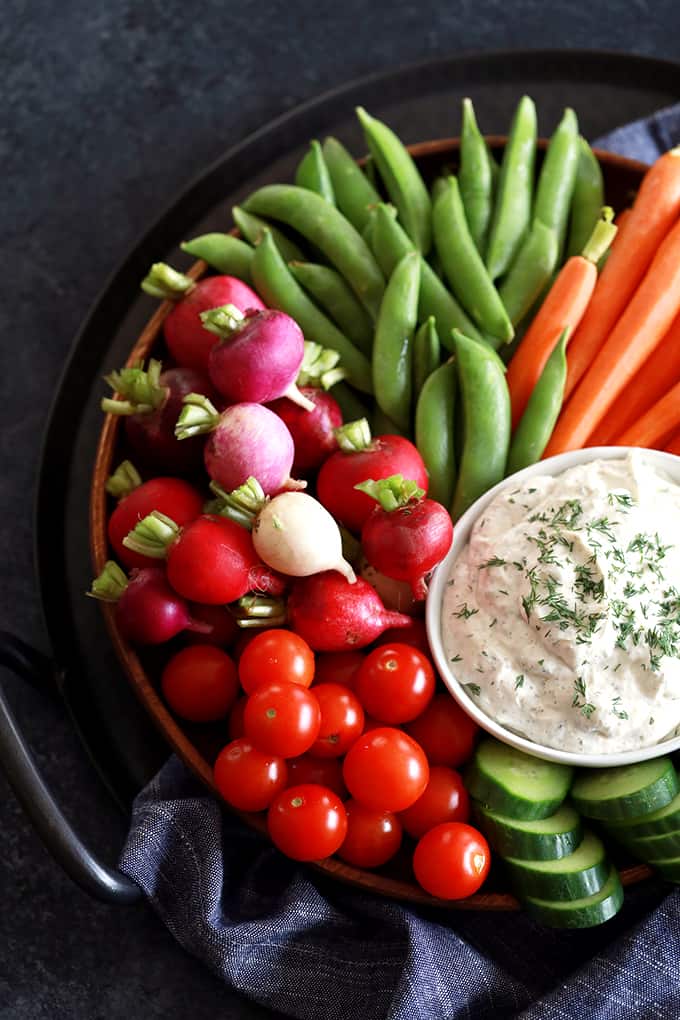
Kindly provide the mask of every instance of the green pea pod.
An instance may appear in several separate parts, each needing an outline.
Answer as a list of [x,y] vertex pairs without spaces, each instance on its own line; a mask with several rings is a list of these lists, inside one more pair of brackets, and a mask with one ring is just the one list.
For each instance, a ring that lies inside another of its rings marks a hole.
[[507,475],[511,474],[539,461],[548,443],[562,406],[567,370],[566,347],[569,330],[565,329],[546,364],[534,389],[511,442],[506,470]]
[[578,121],[573,109],[567,108],[551,139],[539,174],[533,216],[555,231],[558,243],[558,254],[563,250],[569,214],[575,183],[579,158],[579,144]]
[[566,256],[579,255],[586,244],[599,218],[601,209],[604,204],[604,185],[601,167],[588,142],[582,136],[579,140],[579,153],[574,190],[572,196],[569,233],[566,249]]
[[557,232],[539,219],[535,219],[508,273],[503,280],[499,288],[499,294],[513,326],[517,326],[524,318],[551,279],[557,264],[559,247]]
[[222,273],[235,276],[252,286],[251,266],[254,250],[250,245],[230,234],[220,233],[208,233],[182,243],[181,249],[194,257],[202,259],[210,266]]
[[510,401],[502,363],[495,352],[455,331],[454,335],[458,373],[462,402],[464,436],[457,483],[451,512],[454,522],[478,498],[503,479],[508,455],[511,426]]
[[257,245],[261,239],[265,230],[269,230],[278,250],[286,261],[304,260],[304,255],[299,247],[274,225],[259,217],[249,213],[239,206],[235,206],[232,210],[234,222],[245,239],[253,245]]
[[369,248],[373,251],[373,241],[376,212],[374,207],[369,210],[369,214],[361,233],[363,239]]
[[473,105],[471,99],[465,98],[462,105],[462,121],[460,145],[460,165],[458,177],[461,198],[469,231],[480,254],[484,252],[486,239],[492,212],[494,183],[491,156],[486,142],[478,128]]
[[440,193],[433,206],[433,230],[436,249],[441,259],[445,275],[455,295],[478,326],[498,339],[499,343],[511,341],[514,331],[497,290],[492,282],[468,228],[457,179],[452,176],[447,179],[447,188]]
[[430,189],[432,202],[434,203],[439,195],[447,188],[446,177],[440,176],[433,181]]
[[[482,336],[430,265],[424,259],[421,266],[421,277],[419,307],[419,319],[424,320],[433,314],[441,341],[452,352],[451,330],[458,328],[475,339],[482,340]],[[408,252],[414,250],[413,244],[397,221],[395,208],[381,202],[376,208],[373,235],[373,251],[385,276],[389,276],[400,259]]]
[[320,143],[313,139],[308,151],[302,159],[297,168],[295,176],[295,184],[318,194],[327,201],[335,205],[335,196],[330,175]]
[[358,107],[356,111],[364,132],[370,152],[377,166],[390,199],[396,207],[407,234],[421,253],[426,255],[431,245],[431,204],[427,188],[413,159],[395,133],[385,124],[369,115],[365,109]]
[[245,203],[247,211],[286,223],[318,248],[343,276],[372,316],[377,317],[385,286],[384,278],[371,252],[357,231],[339,210],[311,191],[291,185],[276,184],[264,186],[252,194]]
[[408,252],[396,265],[388,281],[376,326],[373,350],[373,385],[376,401],[385,414],[404,432],[408,431],[411,419],[411,403],[413,387],[412,374],[412,351],[413,333],[417,322],[421,259],[416,252]]
[[334,268],[307,262],[289,262],[289,268],[295,278],[354,344],[367,355],[371,354],[373,335],[373,325],[368,314],[340,274]]
[[451,506],[456,482],[455,433],[455,413],[457,389],[457,371],[455,362],[453,357],[432,372],[423,385],[417,401],[415,415],[415,442],[425,464],[429,477],[428,496],[447,507]]
[[417,397],[430,374],[440,365],[441,355],[441,347],[434,316],[429,316],[416,332],[414,336],[413,347],[413,377],[414,391]]
[[531,217],[537,129],[536,111],[534,103],[528,96],[524,96],[517,107],[502,162],[487,247],[486,264],[492,280],[502,276],[511,264],[529,227]]
[[375,404],[371,418],[371,431],[374,436],[385,435],[397,435],[404,436],[408,438],[408,434],[387,415],[378,404]]
[[365,174],[344,146],[335,137],[327,137],[323,144],[323,153],[333,186],[337,206],[343,214],[358,231],[363,231],[369,216],[369,208],[380,201],[380,196]]
[[370,413],[369,408],[363,402],[353,388],[343,381],[335,384],[332,388],[332,395],[340,407],[343,417],[344,422],[350,422],[369,417]]
[[267,306],[286,312],[298,323],[307,340],[314,341],[338,352],[348,381],[363,392],[372,392],[370,362],[311,300],[293,277],[277,247],[270,232],[266,229],[255,251],[252,263],[252,274],[256,289]]

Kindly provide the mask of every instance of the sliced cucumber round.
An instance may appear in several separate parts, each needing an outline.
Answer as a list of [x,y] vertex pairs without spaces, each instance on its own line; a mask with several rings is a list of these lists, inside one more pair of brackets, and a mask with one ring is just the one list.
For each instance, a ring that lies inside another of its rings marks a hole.
[[[621,841],[631,853],[645,863],[654,864],[658,859],[673,858],[680,855],[680,831],[665,833],[637,838],[627,838]],[[616,839],[616,834],[612,830],[611,834]]]
[[597,926],[614,916],[623,904],[624,894],[616,867],[611,867],[606,880],[599,891],[589,896],[567,902],[550,901],[528,895],[524,901],[527,910],[538,920],[546,926],[564,928],[585,928]]
[[519,858],[506,858],[505,861],[514,890],[520,897],[532,896],[552,901],[564,901],[582,898],[598,892],[606,881],[610,870],[605,848],[601,840],[592,833],[586,831],[579,846],[573,853],[555,860],[523,860]]
[[560,858],[572,853],[581,843],[583,832],[580,817],[571,805],[563,804],[557,812],[543,819],[529,821],[510,818],[490,811],[473,803],[473,807],[479,826],[494,850],[502,856],[534,860],[551,860]]
[[573,772],[570,767],[538,759],[488,737],[480,742],[466,773],[466,785],[471,796],[485,808],[511,818],[530,820],[546,818],[557,810],[567,795]]
[[662,757],[631,765],[602,769],[584,770],[577,775],[572,787],[571,796],[577,811],[588,817],[605,821],[640,817],[656,811],[670,803],[680,790],[677,774],[670,758]]
[[680,856],[664,858],[655,861],[653,866],[665,880],[676,884],[680,884]]
[[680,792],[669,803],[657,810],[641,816],[618,821],[608,821],[607,826],[612,836],[616,839],[625,839],[659,835],[660,834],[680,830]]

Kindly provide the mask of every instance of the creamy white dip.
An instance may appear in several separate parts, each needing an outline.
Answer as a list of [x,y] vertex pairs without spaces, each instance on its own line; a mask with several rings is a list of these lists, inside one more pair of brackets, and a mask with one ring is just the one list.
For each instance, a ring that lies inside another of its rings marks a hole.
[[623,751],[653,745],[680,726],[680,487],[647,462],[642,451],[618,460],[599,460],[574,467],[557,476],[533,477],[520,487],[507,487],[483,511],[447,582],[442,609],[442,633],[445,651],[455,677],[482,711],[504,726],[539,743],[565,750],[590,753]]

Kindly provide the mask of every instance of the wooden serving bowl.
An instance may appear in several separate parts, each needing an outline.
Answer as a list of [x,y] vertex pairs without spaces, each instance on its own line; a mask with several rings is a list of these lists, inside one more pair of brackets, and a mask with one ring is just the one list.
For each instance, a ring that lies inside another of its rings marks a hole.
[[[163,662],[168,658],[168,648],[135,650],[119,633],[112,605],[100,603],[115,651],[127,676],[143,705],[172,748],[190,769],[215,795],[220,796],[213,782],[212,765],[219,751],[228,741],[225,723],[193,724],[174,717],[160,695],[158,681]],[[311,866],[334,878],[384,896],[425,905],[467,910],[519,910],[517,898],[503,891],[499,876],[492,875],[486,884],[490,889],[459,901],[443,901],[430,896],[414,881],[410,867],[410,855],[405,850],[380,871],[367,871],[348,865],[336,858],[329,858]],[[99,574],[109,556],[107,534],[108,502],[104,484],[114,467],[126,454],[118,416],[105,415],[100,436],[90,494],[90,533],[92,561],[95,576]],[[597,150],[604,177],[607,202],[618,211],[629,204],[647,168],[645,164]],[[426,180],[434,178],[443,166],[456,166],[459,139],[445,139],[419,143],[408,148]],[[160,304],[143,329],[128,358],[128,366],[157,353],[161,340],[162,323],[173,305],[167,301]],[[621,868],[621,880],[625,886],[639,882],[653,874],[645,864]],[[245,823],[266,835],[265,816],[238,813]],[[206,263],[199,260],[186,272],[195,280],[208,271]],[[493,136],[488,139],[493,150],[501,151],[507,139],[501,136]],[[548,143],[542,139],[539,143],[539,160]],[[181,647],[180,638],[169,644],[172,651]]]

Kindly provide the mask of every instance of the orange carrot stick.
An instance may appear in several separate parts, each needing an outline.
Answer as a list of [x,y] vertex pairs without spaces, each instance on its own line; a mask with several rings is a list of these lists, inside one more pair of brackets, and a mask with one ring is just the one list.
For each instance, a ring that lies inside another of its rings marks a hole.
[[566,329],[570,336],[578,325],[590,301],[597,278],[597,263],[609,247],[616,233],[616,228],[611,222],[613,211],[605,207],[582,254],[569,258],[555,279],[547,295],[509,364],[506,377],[510,395],[513,429],[517,426],[525,410],[531,395],[555,346]]
[[569,346],[567,380],[565,390],[565,402],[569,398],[621,316],[649,266],[656,251],[680,213],[680,147],[675,147],[660,157],[645,175],[629,215],[622,224],[618,238],[604,266],[586,313]]
[[673,437],[666,447],[666,452],[673,453],[680,456],[680,431],[678,431]]
[[581,448],[608,411],[616,399],[663,338],[680,309],[680,220],[665,238],[631,301],[562,413],[544,455],[549,456],[569,450]]
[[635,422],[616,439],[615,445],[644,447],[662,449],[680,426],[680,383],[677,383],[640,418]]
[[680,380],[680,315],[678,315],[662,340],[626,388],[621,393],[587,441],[588,446],[607,445],[612,442],[630,425],[637,420],[659,400],[670,387]]

